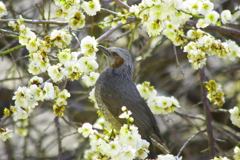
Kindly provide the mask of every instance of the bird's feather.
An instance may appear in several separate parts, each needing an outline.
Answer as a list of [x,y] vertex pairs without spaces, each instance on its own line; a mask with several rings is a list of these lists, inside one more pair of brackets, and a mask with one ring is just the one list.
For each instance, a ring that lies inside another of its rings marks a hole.
[[[152,113],[146,103],[140,95],[134,83],[130,80],[124,77],[114,74],[114,69],[110,69],[104,73],[106,78],[100,89],[102,102],[108,109],[116,119],[122,123],[126,123],[126,120],[122,119],[119,118],[119,116],[122,112],[121,108],[123,107],[121,106],[126,106],[126,108],[132,112],[132,115],[131,115],[134,119],[134,123],[139,129],[140,134],[141,132],[142,138],[149,140],[151,138],[148,136],[152,134],[150,133],[154,133],[160,136],[161,136],[159,131],[157,125],[156,121]],[[158,137],[161,139],[162,141],[162,137]]]

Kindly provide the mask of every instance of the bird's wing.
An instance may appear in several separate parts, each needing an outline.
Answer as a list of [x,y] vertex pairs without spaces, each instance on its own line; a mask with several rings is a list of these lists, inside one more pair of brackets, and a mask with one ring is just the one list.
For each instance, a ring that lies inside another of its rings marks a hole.
[[106,105],[108,109],[116,119],[122,123],[126,123],[126,120],[122,119],[119,118],[119,116],[122,112],[121,108],[123,107],[121,106],[126,106],[126,108],[132,112],[132,115],[131,115],[134,119],[134,123],[139,129],[140,134],[141,132],[142,138],[148,139],[151,132],[154,127],[157,126],[156,121],[152,113],[146,103],[142,98],[139,93],[136,87],[132,81],[126,81],[126,79],[124,79],[117,77],[119,78],[114,78],[109,80],[101,86],[101,96],[102,102]]

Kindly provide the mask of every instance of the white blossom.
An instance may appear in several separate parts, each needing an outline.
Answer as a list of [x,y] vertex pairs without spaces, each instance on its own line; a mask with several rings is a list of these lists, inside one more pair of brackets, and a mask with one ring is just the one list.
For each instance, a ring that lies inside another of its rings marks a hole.
[[238,107],[236,105],[235,107],[229,110],[230,114],[230,118],[233,124],[236,126],[240,127],[240,118],[239,114],[240,116],[240,111]]
[[63,71],[61,70],[63,70],[62,66],[63,65],[59,63],[56,65],[50,66],[47,71],[48,71],[48,74],[54,82],[62,81],[62,80],[64,77]]
[[15,121],[20,119],[24,119],[28,118],[28,114],[27,110],[17,105],[13,106],[14,109],[10,108],[15,111],[13,113],[14,119]]
[[208,26],[210,24],[206,23],[205,19],[200,18],[199,20],[198,18],[198,21],[196,25],[197,28],[204,28]]
[[13,130],[9,130],[8,128],[4,129],[5,128],[0,128],[0,139],[1,141],[5,141],[9,139],[10,138],[12,138],[13,134],[13,132],[12,134]]
[[3,16],[7,15],[7,10],[5,5],[1,0],[0,3],[0,20]]
[[80,29],[84,27],[85,25],[85,16],[82,12],[77,9],[71,9],[68,14],[67,20],[68,20],[69,25],[73,28],[78,28]]
[[237,145],[234,149],[234,158],[233,156],[234,160],[236,160],[240,159],[240,149]]
[[90,73],[89,77],[88,75],[83,75],[82,78],[83,82],[85,83],[87,87],[94,86],[100,74],[96,72],[90,72]]
[[91,16],[97,15],[96,14],[99,10],[100,12],[101,6],[99,0],[92,0],[90,1],[84,1],[81,6],[86,13]]
[[212,2],[208,1],[203,1],[199,6],[198,10],[199,12],[200,13],[204,15],[205,15],[211,11],[213,10],[214,6],[214,4]]
[[99,67],[98,63],[96,61],[96,57],[81,57],[78,61],[79,64],[82,71],[87,74],[88,73],[92,71],[93,71]]
[[57,55],[58,58],[61,63],[64,64],[69,61],[72,59],[70,58],[72,58],[70,49],[67,49],[63,50],[59,53]]
[[44,99],[49,100],[50,99],[54,99],[55,97],[55,91],[52,83],[48,82],[47,81],[44,85],[43,89],[43,93]]
[[82,53],[86,56],[95,56],[97,51],[98,51],[97,44],[98,46],[98,43],[95,38],[95,37],[86,36],[86,37],[81,40],[81,49]]
[[223,10],[221,14],[221,20],[223,24],[228,23],[226,22],[231,22],[232,18],[231,12],[228,10]]
[[182,157],[175,157],[175,156],[171,154],[167,154],[165,155],[158,155],[157,159],[155,160],[182,160]]
[[85,123],[81,126],[83,127],[78,128],[78,132],[82,134],[85,138],[94,133],[93,128],[92,130],[92,125],[89,123]]
[[205,22],[209,24],[216,24],[216,23],[220,16],[219,15],[216,11],[212,11],[208,13],[207,13],[205,17]]

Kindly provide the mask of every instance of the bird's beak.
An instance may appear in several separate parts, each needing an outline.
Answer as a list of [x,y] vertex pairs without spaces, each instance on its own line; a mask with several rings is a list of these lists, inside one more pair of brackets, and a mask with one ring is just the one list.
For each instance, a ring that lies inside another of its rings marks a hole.
[[97,47],[104,52],[103,53],[107,56],[111,55],[110,54],[110,53],[107,48],[104,47],[100,45]]

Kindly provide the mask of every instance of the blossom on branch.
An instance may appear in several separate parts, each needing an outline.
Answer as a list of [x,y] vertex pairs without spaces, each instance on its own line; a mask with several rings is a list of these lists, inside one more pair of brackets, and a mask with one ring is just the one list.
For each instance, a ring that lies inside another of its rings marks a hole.
[[95,72],[90,72],[90,74],[88,75],[83,75],[82,78],[83,82],[85,83],[87,87],[94,86],[100,74]]
[[230,11],[228,10],[223,10],[221,14],[221,20],[223,24],[228,23],[226,22],[231,22],[232,20],[232,16]]
[[213,103],[221,107],[225,102],[224,93],[222,90],[222,86],[221,84],[214,81],[215,80],[211,80],[205,83],[205,87],[206,87],[208,91],[207,97],[210,101],[211,102],[215,102]]
[[157,92],[154,88],[154,87],[150,85],[150,83],[146,81],[141,84],[138,84],[136,85],[139,92],[142,97],[146,100],[149,107],[153,113],[154,114],[167,114],[175,111],[175,109],[180,107],[179,103],[177,99],[173,97],[157,96]]
[[0,5],[0,20],[3,16],[7,15],[7,10],[5,5],[1,0]]
[[237,145],[234,149],[234,158],[233,156],[234,160],[236,160],[240,159],[240,149]]
[[81,41],[81,51],[84,55],[85,56],[89,57],[90,56],[96,56],[96,52],[98,51],[97,44],[98,46],[98,43],[95,38],[96,37],[85,36],[87,37],[84,37]]
[[85,25],[85,15],[83,13],[76,9],[71,9],[73,10],[70,10],[67,18],[69,25],[74,29],[78,28],[79,29],[83,28]]
[[53,30],[50,36],[50,39],[54,46],[57,46],[59,48],[64,48],[71,43],[72,38],[71,34],[67,31],[63,29],[64,30]]
[[176,156],[175,158],[175,156],[171,154],[167,154],[165,155],[158,155],[157,159],[155,160],[182,160],[182,157],[178,157]]
[[13,135],[12,131],[13,132],[14,131],[7,129],[9,128],[3,129],[5,128],[0,128],[0,139],[1,141],[5,141],[12,137]]
[[81,6],[86,13],[91,16],[97,15],[96,14],[99,10],[100,12],[101,6],[99,0],[91,0],[89,1],[84,1]]
[[240,109],[236,106],[235,107],[229,110],[230,114],[230,118],[233,124],[236,126],[240,127],[240,115],[239,117],[240,113]]

